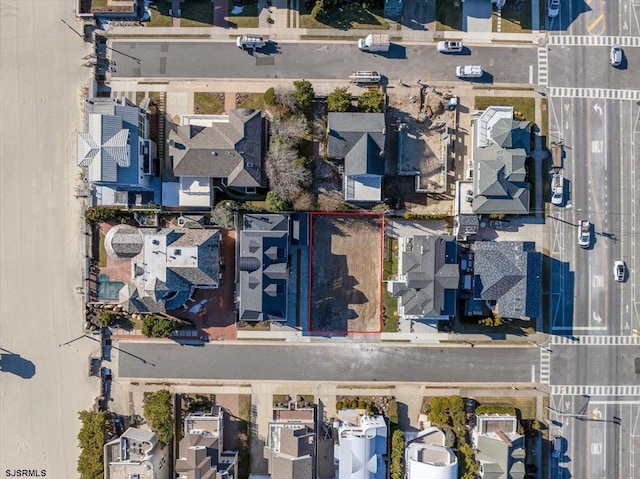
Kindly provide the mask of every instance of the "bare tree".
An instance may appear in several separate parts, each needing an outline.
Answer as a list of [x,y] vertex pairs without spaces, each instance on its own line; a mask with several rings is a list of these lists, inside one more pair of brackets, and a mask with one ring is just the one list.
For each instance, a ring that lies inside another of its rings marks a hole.
[[272,139],[266,159],[265,170],[270,183],[271,190],[283,198],[290,200],[294,198],[300,191],[303,185],[311,183],[311,174],[301,163],[297,161],[297,153],[295,147],[288,141],[284,138],[276,136]]
[[290,113],[298,113],[298,106],[296,102],[295,93],[291,91],[278,88],[275,92],[275,103],[280,106],[287,109]]
[[308,122],[304,115],[294,115],[280,121],[272,123],[271,130],[273,135],[276,135],[282,137],[295,144],[299,144],[303,139],[308,137],[310,133]]

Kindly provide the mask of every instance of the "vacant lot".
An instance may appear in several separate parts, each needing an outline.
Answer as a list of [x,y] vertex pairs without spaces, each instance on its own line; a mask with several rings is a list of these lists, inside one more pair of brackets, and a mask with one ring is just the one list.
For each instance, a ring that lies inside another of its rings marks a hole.
[[312,247],[311,312],[310,327],[311,331],[338,332],[379,332],[381,311],[381,286],[382,216],[375,214],[312,214]]

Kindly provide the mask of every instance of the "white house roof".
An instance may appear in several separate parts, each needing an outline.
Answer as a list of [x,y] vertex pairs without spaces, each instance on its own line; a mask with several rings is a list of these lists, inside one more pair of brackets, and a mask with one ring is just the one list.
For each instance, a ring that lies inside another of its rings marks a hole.
[[438,429],[433,427],[421,432],[418,437],[407,445],[406,452],[406,464],[408,475],[408,479],[456,479],[458,476],[458,464],[456,455],[449,449],[444,446],[445,435]]
[[387,432],[387,427],[383,417],[379,416],[370,417],[366,416],[360,416],[360,426],[347,425],[339,428],[339,479],[386,479],[386,468],[382,456],[386,454]]

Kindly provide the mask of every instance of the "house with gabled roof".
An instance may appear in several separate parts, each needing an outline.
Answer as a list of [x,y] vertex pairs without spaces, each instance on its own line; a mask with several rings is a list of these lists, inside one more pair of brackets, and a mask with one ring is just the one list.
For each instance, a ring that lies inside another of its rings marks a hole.
[[505,318],[534,318],[539,315],[540,299],[540,288],[542,261],[541,254],[535,250],[535,244],[531,242],[503,241],[499,242],[477,242],[473,244],[474,257],[473,300],[491,304],[495,314]]
[[119,300],[125,310],[131,313],[162,313],[179,308],[185,304],[195,289],[214,289],[219,287],[220,277],[220,259],[221,235],[220,230],[184,228],[151,228],[137,229],[127,225],[117,225],[109,230],[105,238],[105,249],[110,256],[118,260],[131,260],[131,282],[123,286],[119,293]]
[[450,319],[451,315],[455,317],[460,277],[458,254],[458,246],[454,237],[446,235],[438,236],[423,236],[403,237],[399,238],[398,264],[398,272],[395,279],[388,281],[387,286],[389,293],[398,298],[398,312],[403,319],[430,320]]
[[159,181],[154,181],[156,172],[155,165],[156,145],[149,137],[149,126],[146,109],[131,104],[126,98],[119,99],[105,98],[90,98],[85,101],[85,131],[77,134],[77,165],[84,169],[86,180],[91,188],[93,205],[116,205],[129,206],[159,202]]
[[385,138],[386,134],[385,117],[383,113],[341,113],[333,112],[328,114],[328,135],[327,156],[331,159],[342,161],[344,169],[343,180],[343,192],[345,201],[364,202],[377,202],[382,200],[382,182],[385,170]]
[[473,125],[473,192],[472,209],[474,214],[529,214],[530,185],[526,180],[525,162],[530,152],[530,122],[515,120],[513,116],[513,107],[499,106],[492,106],[484,110]]
[[287,290],[290,234],[290,216],[285,214],[244,214],[240,225],[238,258],[239,306],[239,321],[286,321],[287,313]]
[[476,459],[480,465],[480,474],[482,478],[501,479],[523,479],[526,473],[525,462],[526,453],[524,436],[517,433],[517,417],[501,414],[477,414],[476,419],[476,425],[472,431],[471,437],[473,446],[476,450]]
[[168,133],[168,152],[175,180],[163,183],[163,205],[172,206],[210,207],[215,201],[215,190],[227,188],[242,193],[255,193],[256,189],[267,186],[263,169],[264,135],[264,122],[260,111],[245,109],[230,110],[229,115],[186,115],[182,117],[181,124]]

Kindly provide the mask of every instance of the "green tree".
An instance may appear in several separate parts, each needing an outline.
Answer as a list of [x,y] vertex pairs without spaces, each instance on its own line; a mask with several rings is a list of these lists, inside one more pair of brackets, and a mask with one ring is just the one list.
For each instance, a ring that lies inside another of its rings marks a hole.
[[266,209],[271,212],[278,212],[287,211],[291,209],[292,205],[290,201],[286,199],[281,197],[276,193],[272,191],[268,191],[266,198]]
[[428,417],[431,422],[437,426],[450,426],[450,419],[448,411],[449,403],[448,399],[445,397],[432,397],[429,403],[431,409],[428,414]]
[[263,96],[264,101],[266,105],[270,106],[274,106],[276,102],[275,97],[275,90],[273,87],[269,87],[265,92]]
[[117,321],[118,315],[112,311],[108,310],[103,310],[99,315],[97,321],[100,326],[105,327],[111,326],[113,324]]
[[403,479],[403,460],[405,444],[403,433],[401,429],[395,429],[392,434],[391,443],[391,453],[389,470],[391,479]]
[[143,409],[145,417],[149,422],[153,431],[157,434],[159,441],[166,445],[171,441],[174,433],[171,394],[169,390],[160,390],[145,397]]
[[346,87],[339,87],[329,94],[327,99],[328,109],[331,112],[346,112],[350,110],[351,104],[351,95]]
[[170,319],[164,316],[152,315],[146,315],[143,319],[142,333],[147,337],[152,338],[165,338],[171,335],[176,328],[176,323]]
[[298,81],[294,81],[295,93],[295,99],[297,104],[299,108],[303,110],[309,108],[312,104],[315,94],[312,84],[306,80],[302,80]]
[[80,474],[81,479],[103,479],[103,446],[115,432],[110,412],[80,411],[79,415],[82,425],[79,433],[77,437],[81,451],[78,459],[77,470]]
[[125,223],[133,218],[132,212],[116,208],[110,207],[99,206],[88,208],[85,213],[85,219],[88,224],[94,224],[102,222],[116,222]]
[[359,96],[358,101],[358,107],[360,111],[367,113],[382,113],[384,104],[385,97],[382,91],[378,90],[372,90],[363,93]]
[[224,201],[217,204],[215,208],[212,209],[211,214],[211,221],[221,227],[226,229],[230,229],[234,227],[234,212],[233,208],[227,206]]

